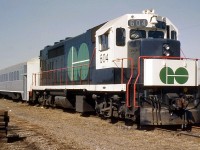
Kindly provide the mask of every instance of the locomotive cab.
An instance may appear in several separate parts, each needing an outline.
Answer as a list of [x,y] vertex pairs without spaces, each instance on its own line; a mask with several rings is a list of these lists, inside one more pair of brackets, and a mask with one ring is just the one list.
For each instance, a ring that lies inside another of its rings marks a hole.
[[[131,52],[134,53],[137,51],[137,44],[139,44],[142,48],[142,56],[148,55],[157,56],[175,56],[180,57],[180,43],[177,39],[178,31],[176,27],[172,24],[170,20],[164,17],[154,14],[154,10],[147,10],[142,13],[144,14],[127,14],[116,19],[110,21],[104,24],[101,28],[96,31],[96,70],[108,68],[118,68],[121,62],[117,62],[113,63],[113,60],[125,58],[129,58]],[[123,67],[126,68],[128,67],[128,61],[123,62]],[[137,54],[132,54],[135,55],[130,58],[136,57]],[[141,44],[136,41],[141,41]],[[135,47],[136,49],[129,49]],[[160,44],[157,43],[160,42]]]

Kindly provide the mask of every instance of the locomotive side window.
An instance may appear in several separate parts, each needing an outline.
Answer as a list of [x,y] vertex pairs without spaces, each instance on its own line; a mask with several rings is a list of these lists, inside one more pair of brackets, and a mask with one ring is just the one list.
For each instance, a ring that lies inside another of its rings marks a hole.
[[146,38],[146,31],[142,30],[132,30],[134,29],[130,30],[130,39],[135,40],[133,39]]
[[104,32],[104,34],[99,36],[99,45],[100,43],[99,47],[100,45],[100,50],[107,50],[109,47],[109,40],[108,35],[109,35],[107,31],[105,34]]
[[51,59],[49,58],[54,58],[59,56],[64,55],[64,46],[63,45],[58,47],[57,47],[48,51],[48,58]]
[[148,33],[148,37],[151,38],[164,38],[164,33],[161,31],[149,31]]
[[49,62],[48,66],[48,70],[53,70],[54,68],[54,62]]
[[54,62],[52,62],[52,66],[51,69],[54,69]]
[[116,31],[116,45],[119,46],[125,46],[125,45],[126,35],[125,37],[126,33],[125,35],[125,29],[123,28],[117,28]]
[[176,31],[171,31],[171,39],[177,40],[177,35]]

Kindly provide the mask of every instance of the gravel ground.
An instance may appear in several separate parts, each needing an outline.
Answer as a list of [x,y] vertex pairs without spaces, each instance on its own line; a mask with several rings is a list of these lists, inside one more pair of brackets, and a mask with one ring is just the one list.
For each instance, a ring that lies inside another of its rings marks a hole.
[[147,131],[141,130],[135,130],[136,126],[130,127],[126,127],[120,122],[112,124],[107,121],[93,116],[89,117],[83,117],[78,113],[70,112],[66,112],[61,109],[45,109],[40,107],[36,107],[30,106],[24,103],[18,103],[6,100],[0,99],[0,109],[5,109],[9,111],[10,120],[9,125],[9,130],[8,135],[20,135],[14,142],[7,143],[1,139],[0,144],[0,149],[17,150],[85,150],[83,149],[92,150],[153,150],[161,149],[166,150],[196,150],[200,149],[200,139],[191,137],[183,136],[178,136],[175,134],[160,131],[156,130]]

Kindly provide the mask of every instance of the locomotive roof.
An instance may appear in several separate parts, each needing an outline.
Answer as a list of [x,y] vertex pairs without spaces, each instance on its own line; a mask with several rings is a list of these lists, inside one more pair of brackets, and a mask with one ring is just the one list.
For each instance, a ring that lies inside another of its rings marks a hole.
[[123,27],[127,26],[128,28],[128,20],[131,19],[147,19],[149,23],[151,21],[149,20],[153,17],[151,16],[156,16],[156,17],[158,21],[162,21],[165,20],[167,25],[172,25],[175,31],[176,30],[178,33],[178,30],[176,26],[167,18],[163,16],[159,16],[159,15],[154,13],[154,11],[145,10],[145,11],[142,12],[144,13],[136,14],[126,14],[115,19],[111,20],[106,23],[98,30],[97,31],[97,35],[100,35],[108,31],[113,27],[120,27],[121,24]]

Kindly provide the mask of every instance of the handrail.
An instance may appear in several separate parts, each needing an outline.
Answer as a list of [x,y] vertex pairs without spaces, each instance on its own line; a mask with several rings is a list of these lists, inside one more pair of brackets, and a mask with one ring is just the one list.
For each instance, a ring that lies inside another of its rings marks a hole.
[[122,60],[120,61],[122,61],[121,68],[121,84],[125,83],[124,82],[124,74],[123,76],[124,69],[123,64],[124,60],[129,60],[131,63],[131,72],[130,77],[127,83],[127,87],[125,88],[127,88],[126,93],[126,103],[127,107],[131,107],[129,99],[130,93],[130,89],[129,91],[131,82],[133,75],[133,64],[134,66],[133,62],[133,58],[127,57],[129,58],[120,58],[119,60],[119,58],[112,61],[116,64],[115,62],[118,61]]
[[[51,73],[57,73],[55,72],[60,71],[60,77],[61,81],[60,79],[60,86],[62,82],[63,77],[62,79],[63,75],[62,77],[62,72],[64,69],[67,73],[67,70],[76,68],[80,68],[80,73],[82,69],[82,67],[87,66],[85,67],[89,67],[89,65],[88,64],[85,64],[81,65],[70,67],[56,69],[45,71],[44,71],[40,74],[47,73],[48,76],[50,72]],[[81,80],[82,80],[80,75],[80,82],[81,84]],[[55,77],[56,82],[57,81],[57,77]],[[66,83],[67,85],[67,82]]]
[[[61,84],[65,81],[63,80],[65,77],[66,81],[65,83],[67,86],[68,82],[68,78],[67,77],[62,75],[64,70],[67,73],[68,70],[76,68],[80,68],[80,84],[82,84],[82,78],[81,74],[82,72],[82,68],[85,66],[89,68],[88,73],[88,84],[91,84],[89,83],[90,81],[90,68],[94,59],[96,51],[96,48],[94,47],[91,58],[88,64],[86,64],[75,66],[61,68],[53,69],[45,71],[39,72],[41,73],[36,73],[32,75],[32,85],[36,85],[36,79],[37,81],[36,77],[37,75],[40,76],[40,82],[42,82],[41,85],[46,84],[47,86],[48,82],[47,78],[42,79],[42,75],[50,77],[50,79],[52,83],[49,84],[53,84],[53,80],[57,82],[58,81],[59,83],[58,84],[63,85]],[[58,75],[57,72],[58,71],[60,71],[60,80],[57,80]],[[74,82],[74,80],[71,81]],[[73,75],[74,77],[74,72]]]
[[[66,70],[66,74],[68,70],[74,68],[79,68],[80,66],[80,72],[82,71],[82,67],[86,66],[89,67],[88,84],[90,84],[90,68],[92,64],[96,52],[96,48],[94,48],[92,56],[89,63],[87,64],[80,65],[71,67],[60,68],[46,71],[44,71],[40,73],[33,73],[32,76],[32,84],[33,86],[38,84],[37,80],[40,80],[41,84],[40,82],[41,85],[46,84],[47,86],[48,79],[44,77],[44,79],[43,80],[42,75],[46,76],[45,72],[47,75],[52,72],[55,73],[56,71],[60,71],[60,86],[64,80],[65,77],[66,81],[66,85],[68,85],[68,79],[65,75],[64,77],[62,71]],[[188,58],[178,57],[157,56],[141,56],[137,58],[139,59],[138,60],[137,75],[133,84],[133,101],[132,99],[133,107],[136,107],[134,108],[140,107],[137,103],[136,99],[136,94],[137,86],[141,71],[141,60],[148,59],[168,59],[187,60],[194,60],[198,61],[199,59]],[[114,62],[121,61],[121,84],[125,83],[124,82],[124,60],[126,60],[130,61],[131,65],[131,73],[127,83],[126,84],[126,89],[127,87],[126,94],[126,106],[128,107],[132,107],[131,103],[130,102],[130,85],[133,77],[134,71],[133,73],[134,65],[133,58],[129,58],[119,58],[112,61],[117,65],[115,66],[120,67]],[[83,76],[80,76],[80,84],[82,84],[82,80],[81,77]],[[37,78],[37,75],[39,75],[39,78]],[[74,82],[73,80],[72,82]],[[57,81],[57,78],[56,79]]]
[[134,59],[130,58],[131,62],[131,75],[127,84],[127,89],[126,94],[127,92],[126,96],[127,94],[126,99],[126,103],[127,107],[131,107],[129,99],[130,92],[129,91],[130,86],[129,86],[131,82],[133,75],[133,60]]

